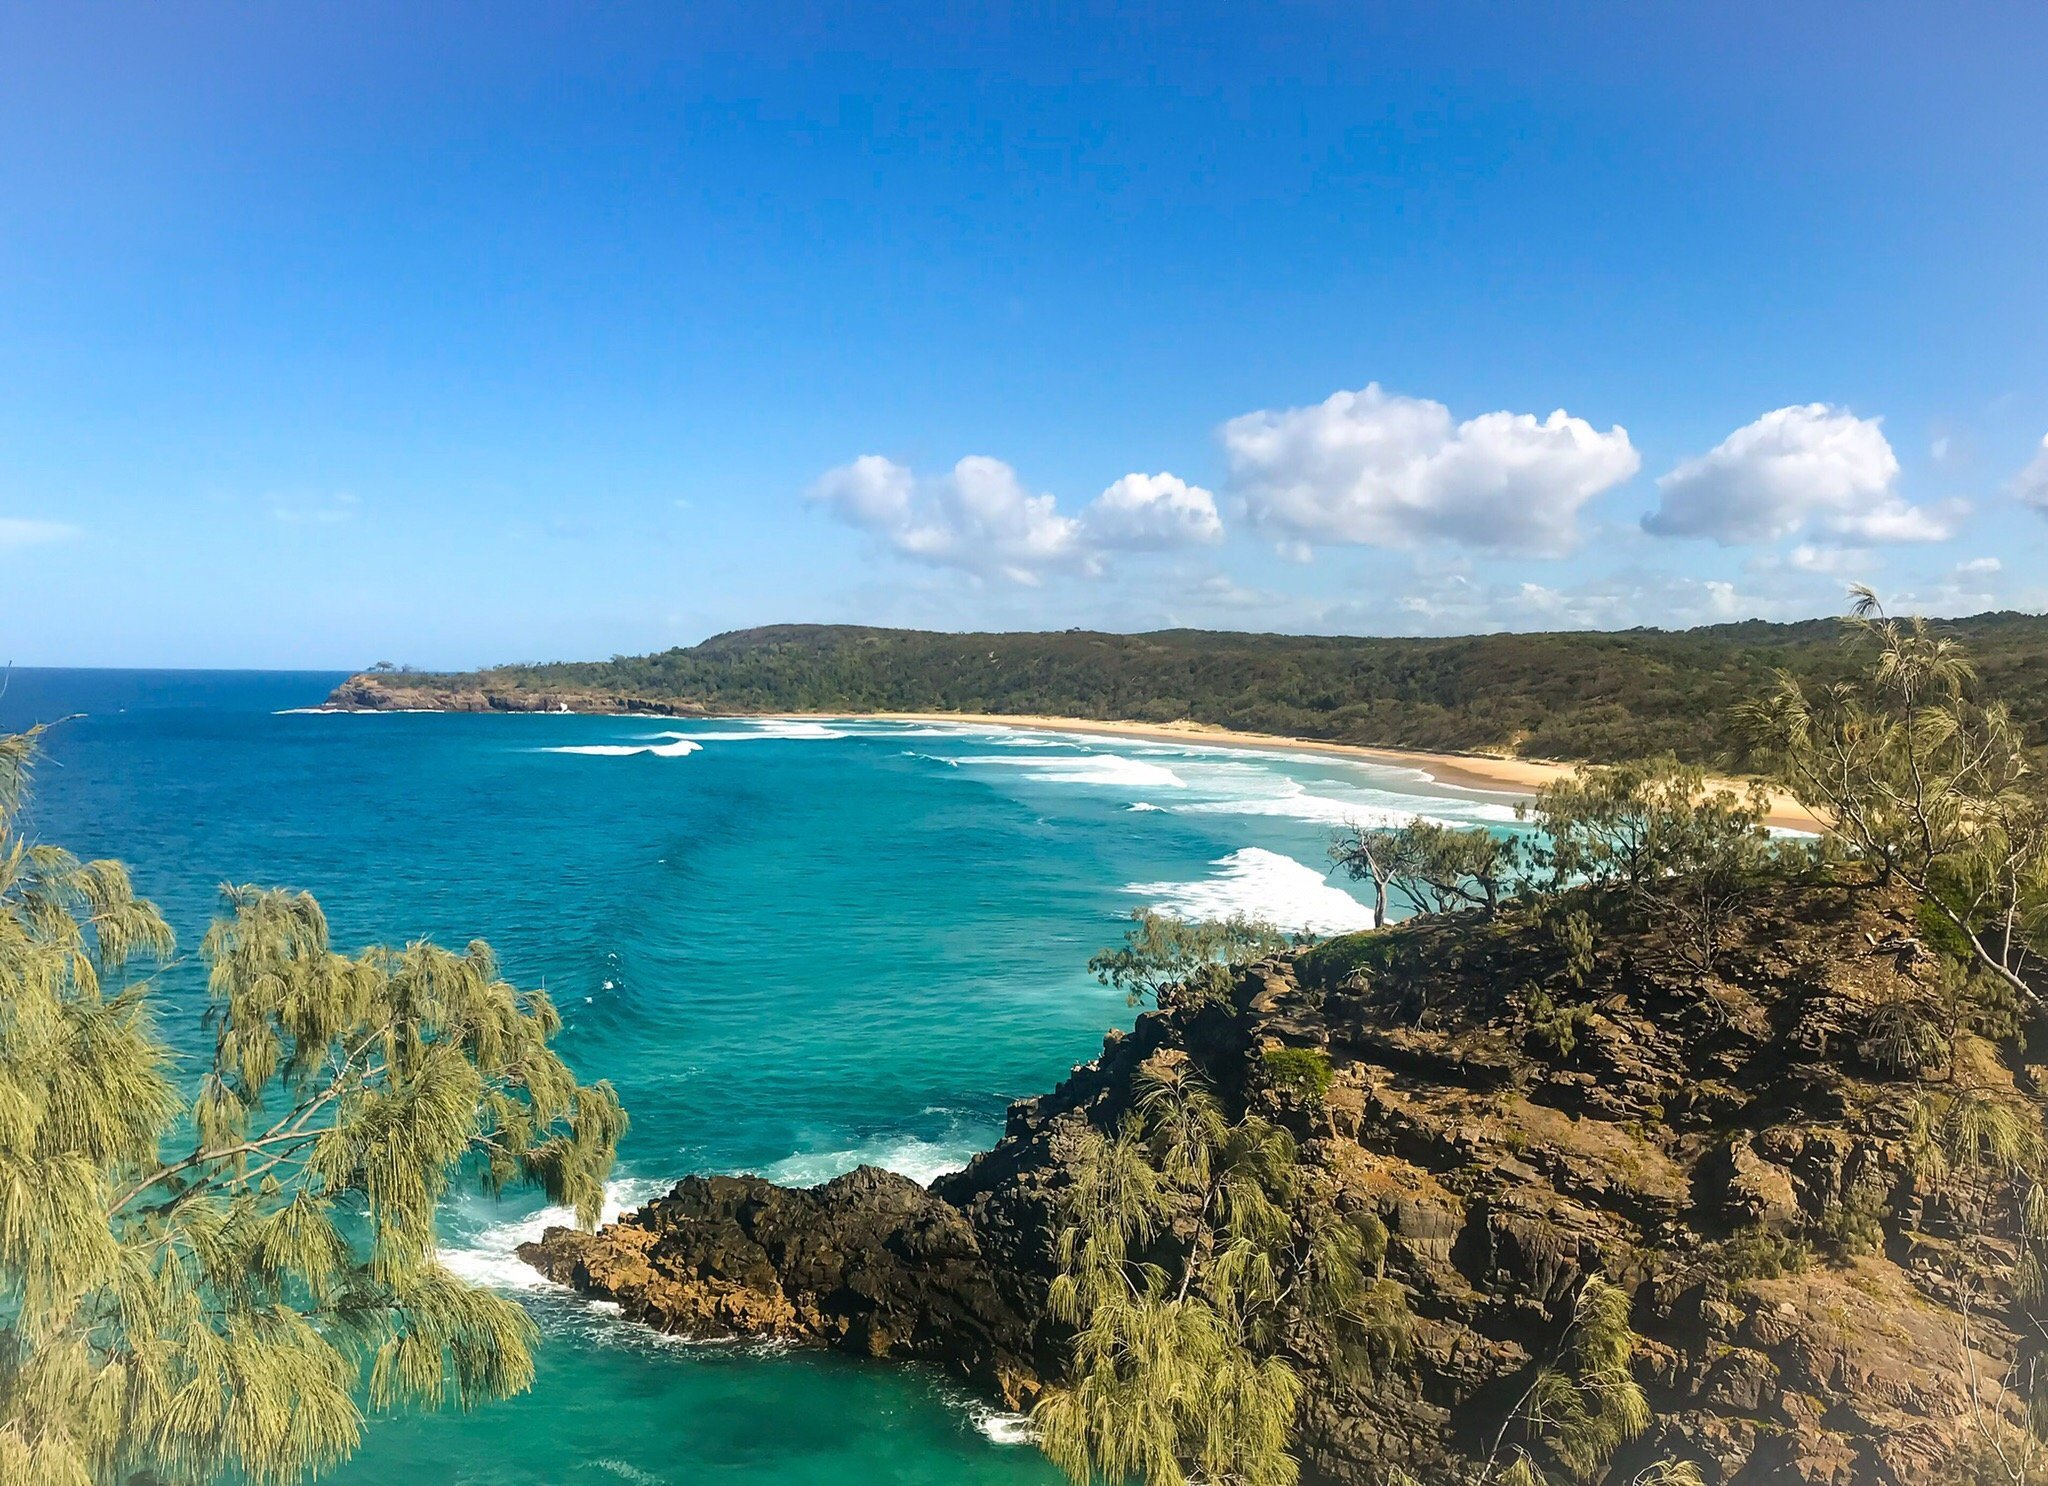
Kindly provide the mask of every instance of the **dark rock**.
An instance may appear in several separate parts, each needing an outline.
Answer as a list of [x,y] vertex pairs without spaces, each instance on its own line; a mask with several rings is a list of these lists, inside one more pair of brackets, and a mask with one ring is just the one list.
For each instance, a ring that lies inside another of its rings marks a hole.
[[[1975,1286],[1961,1248],[1930,1238],[1948,1212],[1908,1162],[1906,1096],[1846,1054],[1869,1006],[1924,993],[1925,955],[1892,949],[1902,915],[1866,893],[1756,911],[1709,982],[1671,971],[1655,925],[1603,941],[1589,982],[1552,991],[1596,1009],[1567,1055],[1552,1056],[1509,990],[1540,978],[1555,956],[1537,915],[1432,919],[1393,929],[1371,975],[1318,984],[1313,953],[1246,970],[1229,1001],[1149,1012],[1050,1092],[1012,1104],[1000,1142],[930,1188],[868,1168],[805,1192],[750,1178],[696,1178],[596,1236],[555,1230],[521,1252],[542,1271],[668,1331],[798,1337],[865,1355],[935,1361],[1017,1407],[1059,1375],[1069,1338],[1045,1313],[1062,1188],[1085,1130],[1112,1130],[1133,1107],[1141,1067],[1190,1063],[1227,1104],[1291,1126],[1314,1189],[1344,1213],[1372,1213],[1388,1230],[1384,1273],[1403,1288],[1413,1320],[1406,1359],[1359,1378],[1307,1345],[1289,1355],[1306,1385],[1295,1442],[1306,1480],[1377,1486],[1395,1464],[1432,1486],[1465,1486],[1536,1367],[1552,1361],[1577,1288],[1593,1273],[1634,1289],[1635,1371],[1657,1415],[1649,1433],[1617,1456],[1605,1482],[1620,1484],[1664,1454],[1695,1462],[1712,1486],[1932,1486],[1970,1427],[1963,1376],[2004,1377],[2018,1342],[1981,1308],[1965,1354],[1954,1308]],[[1880,1251],[1765,1277],[1727,1261],[1723,1242],[1756,1229],[1819,1246],[1845,1210],[1882,1229]],[[1325,1048],[1336,1079],[1320,1114],[1268,1087],[1260,1050],[1277,1045]],[[2039,1099],[2038,1082],[2021,1072],[2014,1096]]]

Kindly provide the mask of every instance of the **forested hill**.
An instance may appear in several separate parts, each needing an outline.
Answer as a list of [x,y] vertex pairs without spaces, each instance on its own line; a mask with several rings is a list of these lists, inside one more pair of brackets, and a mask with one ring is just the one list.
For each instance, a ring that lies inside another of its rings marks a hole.
[[[505,666],[463,675],[381,671],[355,678],[335,693],[335,704],[368,707],[433,705],[512,710],[630,700],[715,712],[976,712],[1164,722],[1184,719],[1238,729],[1389,747],[1516,754],[1537,758],[1608,760],[1667,750],[1696,761],[1721,762],[1730,753],[1729,707],[1767,687],[1778,667],[1816,678],[1850,671],[1834,620],[1788,624],[1749,622],[1680,631],[1575,632],[1418,639],[1297,636],[1180,630],[1128,635],[1089,632],[960,634],[841,626],[772,626],[723,634],[692,647],[600,662]],[[2048,616],[1994,613],[1943,623],[1975,654],[1988,691],[2007,700],[2037,745],[2048,741]]]

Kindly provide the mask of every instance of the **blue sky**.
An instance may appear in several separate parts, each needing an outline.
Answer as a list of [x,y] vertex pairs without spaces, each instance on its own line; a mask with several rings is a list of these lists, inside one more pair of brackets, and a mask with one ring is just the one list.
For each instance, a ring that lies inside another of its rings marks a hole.
[[1404,5],[9,6],[0,19],[0,660],[40,664],[449,665],[652,650],[746,624],[807,619],[959,627],[1214,627],[1394,633],[1664,624],[1833,612],[1852,579],[1934,612],[2048,605],[2048,185],[2047,9],[2036,6],[1431,4]]

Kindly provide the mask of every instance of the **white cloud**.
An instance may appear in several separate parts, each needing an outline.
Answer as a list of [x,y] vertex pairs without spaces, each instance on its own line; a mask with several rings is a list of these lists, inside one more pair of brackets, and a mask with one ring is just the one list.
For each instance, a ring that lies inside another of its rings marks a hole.
[[1443,403],[1386,393],[1376,382],[1357,392],[1340,391],[1316,406],[1249,413],[1226,422],[1220,430],[1233,484],[1255,523],[1297,541],[1404,547],[1438,539],[1477,549],[1559,556],[1577,546],[1577,513],[1590,499],[1632,478],[1641,458],[1620,426],[1603,433],[1558,409],[1542,421],[1531,415],[1493,411],[1457,424]]
[[1877,418],[1864,419],[1824,403],[1779,408],[1734,431],[1707,455],[1684,462],[1659,479],[1660,507],[1642,522],[1646,530],[1661,536],[1710,537],[1724,545],[1765,543],[1808,529],[1824,539],[1871,543],[1938,541],[1950,537],[1966,507],[1956,502],[1937,507],[1911,505],[1895,492],[1900,466]]
[[[1753,587],[1722,579],[1698,579],[1655,568],[1633,566],[1555,586],[1526,581],[1491,581],[1462,564],[1434,570],[1421,567],[1400,587],[1396,606],[1408,631],[1433,634],[1545,630],[1613,630],[1637,627],[1676,629],[1755,618],[1800,618],[1827,611],[1840,602],[1841,586],[1783,572]],[[1370,630],[1387,622],[1386,605],[1377,599],[1351,621],[1351,627]]]
[[0,517],[0,552],[76,539],[83,535],[82,529],[69,523],[29,518]]
[[2048,516],[2048,436],[2044,436],[2040,450],[2029,464],[2014,478],[2011,489],[2017,500]]
[[1958,563],[1955,570],[1957,574],[1966,576],[1995,574],[2003,571],[2003,563],[1998,557],[1985,556]]
[[831,506],[842,519],[854,525],[884,530],[908,523],[914,482],[911,470],[880,455],[865,455],[827,472],[809,489],[808,499]]
[[924,562],[1033,586],[1054,570],[1100,574],[1108,551],[1157,551],[1219,541],[1224,531],[1211,493],[1167,473],[1125,475],[1075,517],[1060,512],[1054,495],[1030,493],[1007,463],[981,455],[963,458],[944,476],[920,479],[909,468],[879,455],[865,455],[828,472],[812,485],[807,498],[830,508],[842,521],[880,536],[897,553]]
[[1135,473],[1123,476],[1104,491],[1082,514],[1088,536],[1099,545],[1137,550],[1153,550],[1219,542],[1224,532],[1212,492],[1165,473],[1154,475]]
[[1793,547],[1784,559],[1785,565],[1800,572],[1840,576],[1867,573],[1877,563],[1874,554],[1867,548],[1817,546],[1808,542]]

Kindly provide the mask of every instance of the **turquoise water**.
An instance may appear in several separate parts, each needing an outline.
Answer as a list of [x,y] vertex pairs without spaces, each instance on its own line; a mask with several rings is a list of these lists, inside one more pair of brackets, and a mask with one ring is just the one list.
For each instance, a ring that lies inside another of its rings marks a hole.
[[[31,822],[38,835],[93,855],[118,854],[194,947],[223,880],[291,884],[321,897],[337,941],[489,938],[517,983],[546,985],[566,1015],[562,1050],[582,1076],[612,1078],[633,1117],[614,1192],[628,1206],[688,1172],[750,1170],[805,1184],[870,1161],[925,1180],[994,1141],[1008,1101],[1047,1088],[1133,1014],[1082,968],[1132,906],[1158,902],[1192,914],[1239,909],[1324,933],[1364,925],[1367,910],[1321,870],[1333,826],[1424,813],[1451,821],[1506,821],[1503,800],[1438,787],[1413,771],[1300,756],[866,721],[680,723],[642,718],[307,713],[339,677],[303,674],[15,671],[0,702],[0,728],[77,713],[52,735]],[[448,1215],[445,1257],[464,1274],[520,1293],[544,1329],[535,1392],[474,1413],[381,1420],[338,1481],[570,1486],[574,1483],[994,1483],[1056,1480],[1013,1427],[931,1374],[806,1353],[678,1344],[625,1326],[523,1270],[511,1248],[550,1219],[531,1202],[471,1200]],[[188,964],[165,975],[166,1028],[195,1052],[202,981]]]

